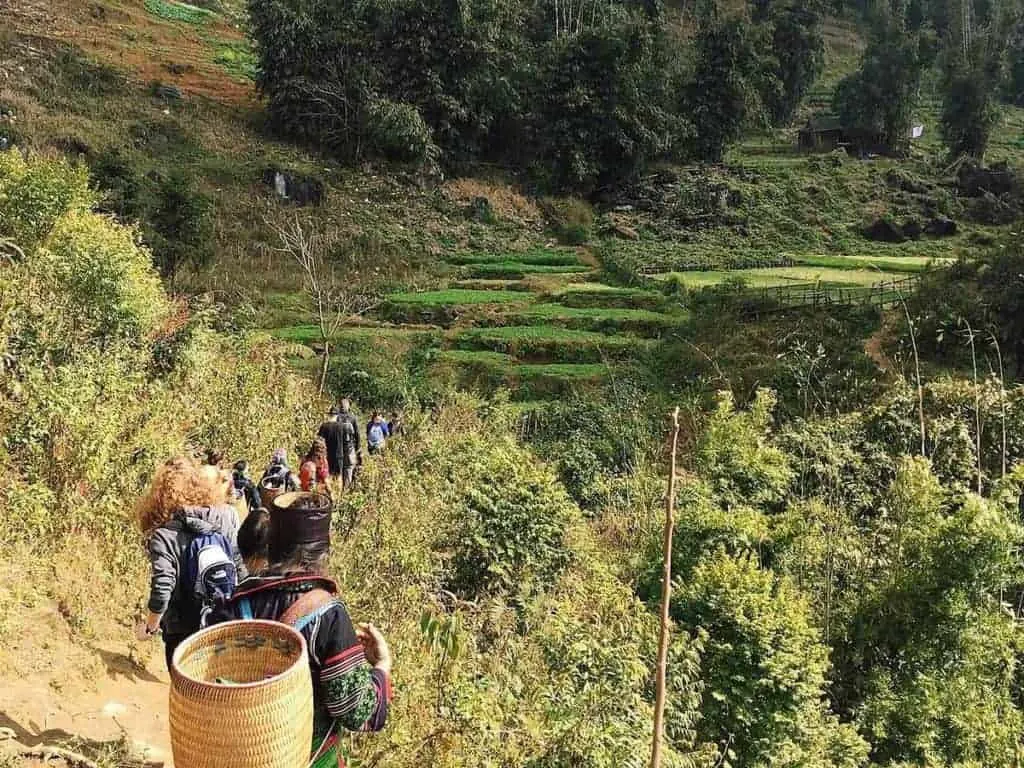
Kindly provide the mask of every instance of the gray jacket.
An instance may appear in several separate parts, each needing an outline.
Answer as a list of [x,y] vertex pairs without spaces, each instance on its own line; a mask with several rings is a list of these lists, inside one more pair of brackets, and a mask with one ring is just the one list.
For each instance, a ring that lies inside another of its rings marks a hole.
[[201,604],[190,594],[190,585],[183,584],[181,576],[182,561],[194,536],[218,532],[224,534],[233,549],[230,555],[235,562],[239,580],[245,578],[246,574],[237,545],[237,535],[239,524],[237,511],[230,504],[211,507],[193,507],[185,508],[151,534],[147,545],[152,571],[148,610],[162,614],[160,627],[166,635],[191,634],[199,629]]

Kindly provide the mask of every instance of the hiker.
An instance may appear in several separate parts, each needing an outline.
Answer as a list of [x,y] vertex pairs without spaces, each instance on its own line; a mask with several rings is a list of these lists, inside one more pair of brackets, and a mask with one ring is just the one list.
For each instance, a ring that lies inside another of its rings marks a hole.
[[260,488],[267,487],[284,492],[297,491],[299,487],[299,482],[289,467],[287,461],[287,454],[285,448],[278,448],[273,452],[270,463],[265,470],[258,484]]
[[341,480],[343,488],[349,488],[354,482],[356,472],[362,461],[362,452],[360,430],[356,418],[351,412],[351,403],[347,398],[341,400],[340,411],[337,419],[342,428]]
[[259,507],[251,513],[239,528],[237,536],[239,553],[249,574],[254,575],[259,574],[267,568],[267,552],[269,541],[270,512],[265,508]]
[[343,399],[338,410],[332,410],[328,420],[321,425],[317,434],[326,441],[330,477],[336,482],[340,482],[342,489],[349,487],[352,483],[361,448],[358,424],[351,410],[351,405],[349,399]]
[[260,501],[258,491],[255,484],[249,476],[249,463],[244,460],[239,460],[234,464],[232,474],[232,481],[236,496],[245,499],[247,510],[251,512],[260,506]]
[[367,426],[367,443],[369,454],[375,454],[380,453],[384,448],[390,433],[388,427],[379,411],[374,411],[373,415]]
[[136,506],[137,518],[146,540],[152,572],[147,617],[137,629],[140,640],[162,632],[167,666],[169,670],[174,651],[183,640],[200,628],[204,617],[216,602],[226,600],[245,571],[237,546],[238,517],[235,510],[225,502],[227,489],[217,473],[202,470],[191,458],[180,456],[171,459],[158,469],[148,491]]
[[329,474],[329,466],[327,458],[327,446],[324,438],[316,437],[300,467],[300,487],[302,491],[313,491],[320,487],[326,488]]
[[402,414],[398,411],[393,411],[388,426],[388,431],[390,436],[395,437],[404,434],[404,424]]
[[[241,583],[231,599],[213,612],[211,622],[250,618],[279,621],[294,627],[305,637],[314,686],[314,738],[311,753],[311,768],[343,767],[338,744],[343,733],[382,729],[386,721],[391,694],[391,654],[385,638],[371,623],[355,627],[333,581],[324,575],[330,524],[311,537],[312,528],[303,525],[304,509],[283,510],[289,521],[283,526],[275,513],[262,518],[245,537],[247,559],[268,558],[271,567]],[[266,550],[248,550],[248,546],[259,547],[261,541],[266,542]],[[258,526],[267,526],[261,534]]]

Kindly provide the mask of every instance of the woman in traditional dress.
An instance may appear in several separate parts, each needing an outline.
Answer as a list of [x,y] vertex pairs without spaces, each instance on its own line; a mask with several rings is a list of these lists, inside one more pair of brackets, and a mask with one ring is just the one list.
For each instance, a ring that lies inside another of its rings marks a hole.
[[[343,768],[344,762],[339,750],[339,737],[346,731],[378,731],[385,725],[391,694],[391,653],[384,637],[373,624],[354,625],[338,593],[337,585],[323,574],[329,546],[330,520],[295,505],[293,509],[277,510],[247,522],[244,534],[240,536],[243,557],[250,563],[266,558],[271,566],[242,582],[229,602],[213,614],[211,622],[239,619],[276,620],[296,628],[306,639],[314,690],[314,742],[311,748],[312,768]],[[266,552],[249,551],[250,547],[259,548],[266,542]]]

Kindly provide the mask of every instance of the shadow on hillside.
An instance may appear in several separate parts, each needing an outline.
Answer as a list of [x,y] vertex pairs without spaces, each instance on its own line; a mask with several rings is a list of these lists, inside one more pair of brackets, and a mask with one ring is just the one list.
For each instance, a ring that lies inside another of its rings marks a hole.
[[[24,725],[20,724],[4,712],[0,711],[0,731],[9,731],[17,744],[29,749],[48,747],[58,747],[70,750],[92,760],[102,760],[108,765],[112,756],[126,755],[124,742],[120,739],[101,741],[88,739],[61,729],[39,730],[39,725],[31,720]],[[115,758],[116,764],[125,768],[162,768],[163,762],[145,762],[139,759]]]
[[106,650],[94,646],[90,649],[98,655],[106,668],[108,676],[113,680],[123,679],[132,682],[162,683],[161,679],[150,672],[142,666],[134,661],[127,655]]

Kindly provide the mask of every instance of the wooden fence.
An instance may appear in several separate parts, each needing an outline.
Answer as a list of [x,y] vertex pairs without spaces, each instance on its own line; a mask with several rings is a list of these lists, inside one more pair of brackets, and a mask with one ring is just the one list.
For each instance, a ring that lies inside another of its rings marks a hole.
[[903,297],[915,291],[921,275],[915,274],[902,278],[884,281],[868,286],[823,285],[816,283],[805,283],[765,287],[748,291],[744,298],[744,313],[753,315],[794,309],[863,304],[877,306],[882,309],[898,304]]

